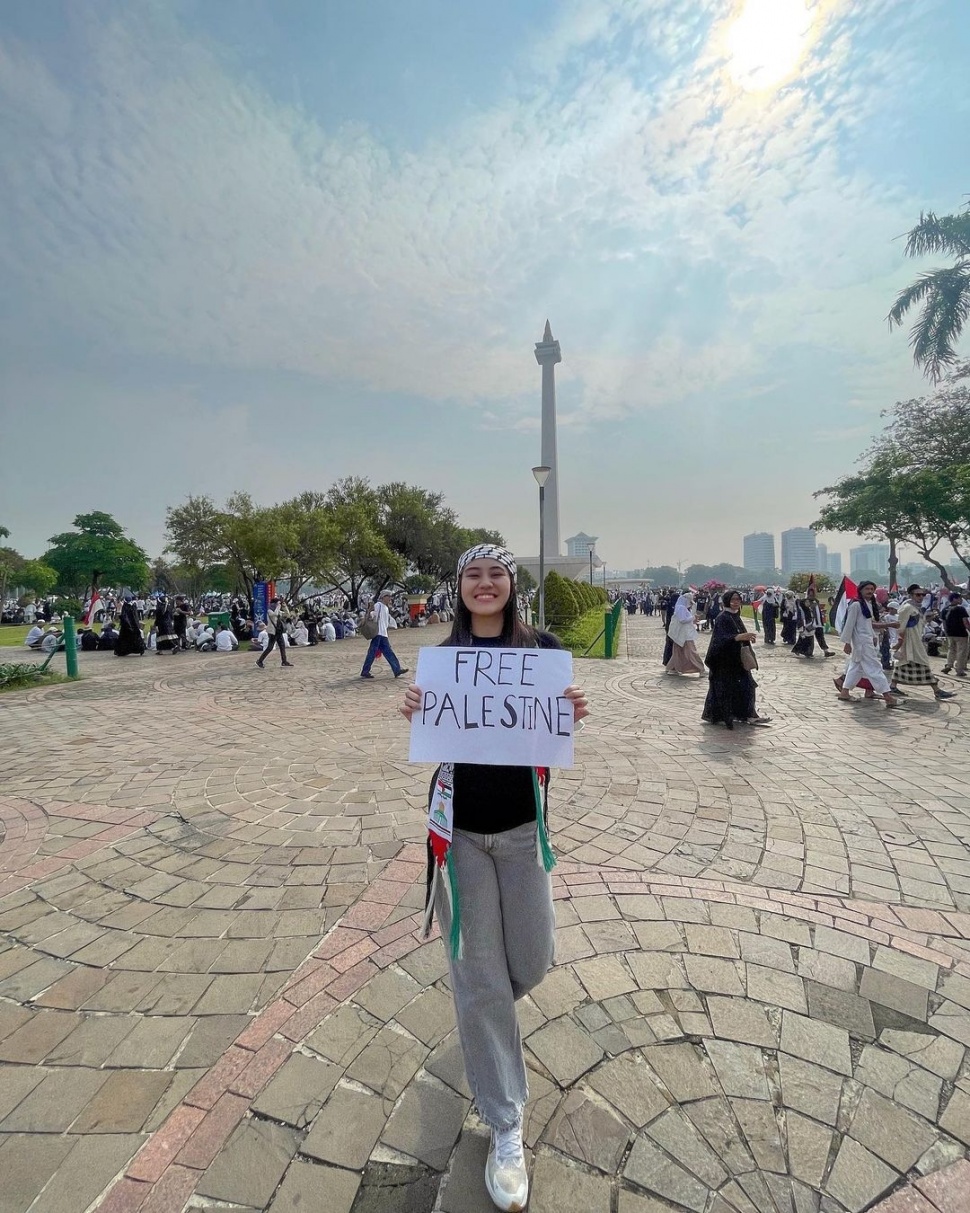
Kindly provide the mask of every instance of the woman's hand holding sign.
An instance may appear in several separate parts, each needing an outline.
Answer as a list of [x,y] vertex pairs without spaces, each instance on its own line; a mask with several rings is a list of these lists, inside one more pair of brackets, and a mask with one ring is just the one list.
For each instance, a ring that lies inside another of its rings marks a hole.
[[417,685],[412,683],[408,687],[405,693],[404,702],[399,710],[410,723],[414,712],[420,710],[423,700],[423,694],[421,690]]
[[588,704],[585,692],[580,688],[574,685],[570,685],[562,694],[572,702],[574,713],[574,719],[577,724],[581,723],[589,714]]

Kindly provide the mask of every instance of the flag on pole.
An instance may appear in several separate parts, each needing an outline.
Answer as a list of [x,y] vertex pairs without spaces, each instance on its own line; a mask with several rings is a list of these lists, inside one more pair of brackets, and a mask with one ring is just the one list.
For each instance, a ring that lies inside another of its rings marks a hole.
[[95,588],[90,601],[82,619],[82,623],[87,627],[94,623],[97,612],[102,609],[101,600],[97,588]]
[[817,591],[816,576],[814,572],[809,575],[810,576],[806,590],[806,594],[810,590],[814,590],[817,595]]
[[858,600],[858,586],[848,576],[843,576],[833,604],[831,615],[833,624],[837,632],[841,632],[844,625],[849,603]]

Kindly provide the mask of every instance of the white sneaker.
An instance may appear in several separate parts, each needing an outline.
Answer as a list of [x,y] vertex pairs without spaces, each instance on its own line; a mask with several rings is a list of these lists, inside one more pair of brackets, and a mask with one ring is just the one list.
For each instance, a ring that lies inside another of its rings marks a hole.
[[485,1181],[488,1194],[496,1206],[505,1213],[520,1213],[525,1209],[529,1193],[529,1186],[522,1141],[522,1128],[521,1126],[504,1131],[493,1131],[491,1143],[485,1169]]

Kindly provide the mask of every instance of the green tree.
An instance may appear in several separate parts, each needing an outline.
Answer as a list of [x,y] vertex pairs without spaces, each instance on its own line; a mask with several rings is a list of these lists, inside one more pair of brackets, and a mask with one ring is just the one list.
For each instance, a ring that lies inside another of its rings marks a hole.
[[[25,563],[23,556],[12,547],[0,547],[0,607],[6,599],[7,586],[19,584],[19,573]],[[0,527],[0,537],[9,537],[9,532],[4,528]]]
[[953,265],[925,272],[899,294],[888,316],[890,327],[901,325],[910,308],[918,306],[922,308],[909,333],[915,362],[934,383],[938,382],[946,369],[958,360],[954,347],[970,314],[970,207],[957,214],[938,216],[932,212],[920,215],[920,222],[908,233],[905,254],[911,257],[939,254],[955,258]]
[[910,528],[896,470],[887,451],[858,473],[845,477],[813,494],[814,498],[827,497],[831,499],[821,508],[819,519],[811,525],[817,530],[852,532],[869,539],[889,541],[890,549],[888,574],[890,585],[897,583],[898,545]]
[[516,586],[518,591],[524,593],[528,594],[537,588],[537,582],[529,570],[518,564],[516,571]]
[[50,538],[50,546],[42,558],[43,563],[54,569],[57,575],[56,592],[81,599],[90,590],[97,589],[103,582],[115,586],[130,586],[139,590],[147,584],[149,576],[149,563],[147,555],[133,540],[126,536],[124,530],[112,516],[99,510],[74,517],[74,531],[61,533]]
[[58,579],[58,573],[52,568],[41,560],[25,560],[17,573],[17,582],[26,589],[39,597],[45,597],[53,589]]
[[548,627],[560,630],[570,624],[583,613],[583,607],[570,582],[553,569],[546,575],[544,596],[545,622]]
[[326,495],[314,492],[305,492],[275,507],[276,522],[283,550],[291,600],[296,601],[309,583],[324,583],[330,580],[337,556],[338,528],[327,504]]
[[391,548],[382,530],[380,494],[365,479],[349,477],[335,483],[326,495],[326,506],[335,530],[334,562],[331,571],[331,587],[343,589],[356,607],[364,583],[371,582],[377,591],[390,582],[402,584],[406,569],[406,560]]
[[836,587],[830,576],[824,573],[796,573],[791,575],[788,585],[788,588],[798,594],[804,593],[807,589],[812,576],[814,576],[816,588],[819,596],[833,591]]

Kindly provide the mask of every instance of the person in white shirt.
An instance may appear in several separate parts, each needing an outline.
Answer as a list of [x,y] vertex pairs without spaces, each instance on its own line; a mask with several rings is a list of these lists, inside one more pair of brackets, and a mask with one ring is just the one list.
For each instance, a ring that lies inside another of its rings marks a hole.
[[36,604],[32,602],[28,603],[24,609],[24,618],[26,623],[33,624],[36,617]]
[[377,635],[371,639],[360,677],[364,679],[372,679],[371,667],[378,653],[384,656],[395,678],[409,671],[401,666],[389,643],[387,634],[388,630],[389,612],[388,604],[393,596],[386,590],[372,607],[370,612],[377,623],[378,629]]
[[321,627],[322,639],[325,642],[336,642],[336,631],[333,623],[331,619],[327,617]]
[[43,628],[39,624],[35,623],[28,632],[24,642],[25,646],[31,648],[35,648],[39,647],[45,633]]
[[231,652],[238,649],[238,641],[232,631],[220,624],[215,635],[215,647],[217,652]]
[[303,647],[309,645],[309,634],[304,622],[300,619],[295,626],[293,634],[293,643],[297,646]]
[[212,651],[215,647],[215,634],[211,627],[206,626],[202,629],[195,642],[195,647],[201,651]]

